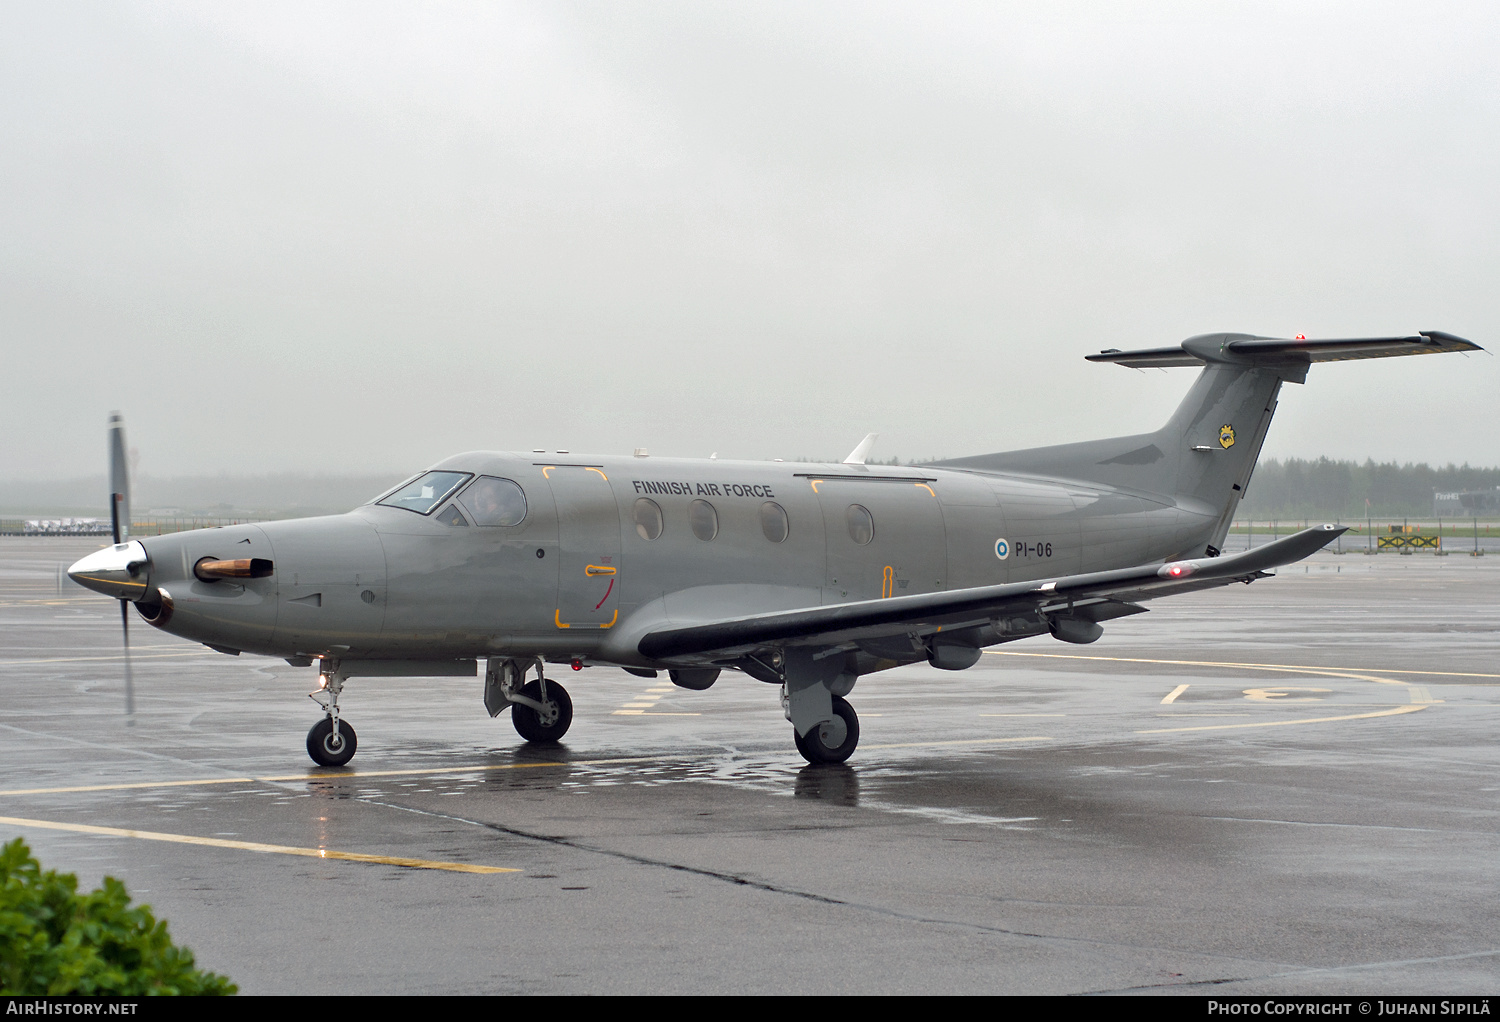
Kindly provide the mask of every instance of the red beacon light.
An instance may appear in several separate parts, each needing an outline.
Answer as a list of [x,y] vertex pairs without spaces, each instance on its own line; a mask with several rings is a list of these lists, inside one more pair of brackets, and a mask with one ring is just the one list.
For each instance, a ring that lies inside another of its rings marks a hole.
[[1300,334],[1295,335],[1295,340],[1305,340],[1307,339],[1305,334]]
[[1196,565],[1189,561],[1183,561],[1165,564],[1157,571],[1160,577],[1177,579],[1189,576],[1195,571]]

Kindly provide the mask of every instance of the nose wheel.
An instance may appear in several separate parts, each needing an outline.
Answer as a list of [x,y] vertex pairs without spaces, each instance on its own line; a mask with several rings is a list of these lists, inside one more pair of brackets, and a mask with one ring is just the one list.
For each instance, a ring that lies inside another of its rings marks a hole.
[[343,766],[351,760],[357,748],[357,737],[353,728],[341,718],[338,701],[346,677],[336,663],[325,661],[320,670],[320,689],[309,696],[323,708],[326,716],[309,730],[306,743],[308,754],[319,766]]
[[794,740],[799,753],[811,764],[845,762],[855,750],[859,737],[858,718],[852,706],[843,697],[833,696],[832,701],[833,719],[813,727],[805,736],[794,733]]
[[357,746],[357,736],[353,728],[345,721],[339,719],[336,731],[333,718],[326,717],[311,728],[307,736],[307,751],[314,762],[322,766],[343,766],[354,756]]

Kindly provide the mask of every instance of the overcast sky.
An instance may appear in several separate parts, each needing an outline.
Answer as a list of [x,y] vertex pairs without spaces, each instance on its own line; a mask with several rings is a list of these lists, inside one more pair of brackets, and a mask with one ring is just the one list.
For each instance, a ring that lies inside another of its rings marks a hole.
[[[143,472],[410,471],[463,449],[537,449],[732,457],[842,456],[869,430],[882,433],[875,457],[954,456],[1156,429],[1192,381],[1193,370],[1143,373],[1081,361],[1099,348],[1159,346],[1212,330],[1333,337],[1448,330],[1500,350],[1500,8],[1488,3],[772,3],[131,3],[56,4],[40,1],[0,5],[0,478],[73,476],[102,470],[107,412],[122,410]],[[1307,386],[1286,388],[1266,453],[1500,464],[1500,358],[1481,353],[1314,367]]]

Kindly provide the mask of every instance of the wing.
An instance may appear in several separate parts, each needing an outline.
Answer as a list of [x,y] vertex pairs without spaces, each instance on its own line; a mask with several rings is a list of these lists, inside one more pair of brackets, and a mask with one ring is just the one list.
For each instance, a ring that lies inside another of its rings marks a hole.
[[1295,562],[1319,550],[1347,529],[1323,524],[1239,554],[1156,564],[1027,582],[766,613],[648,632],[638,641],[638,651],[652,661],[707,654],[730,656],[773,646],[829,646],[851,641],[975,626],[1015,613],[1061,613],[1104,604],[1125,604],[1266,577],[1266,569]]

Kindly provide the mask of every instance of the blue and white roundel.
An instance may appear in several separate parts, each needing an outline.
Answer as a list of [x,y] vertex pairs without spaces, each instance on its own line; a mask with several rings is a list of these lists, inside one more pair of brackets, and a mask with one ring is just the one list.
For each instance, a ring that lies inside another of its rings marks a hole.
[[1010,548],[1007,539],[1001,538],[995,542],[995,553],[998,559],[1004,560],[1008,558],[1010,552]]

